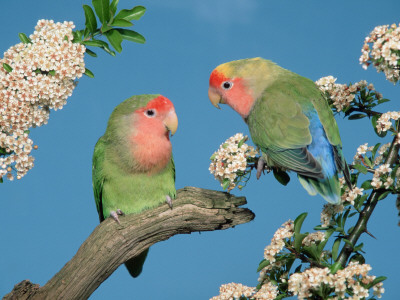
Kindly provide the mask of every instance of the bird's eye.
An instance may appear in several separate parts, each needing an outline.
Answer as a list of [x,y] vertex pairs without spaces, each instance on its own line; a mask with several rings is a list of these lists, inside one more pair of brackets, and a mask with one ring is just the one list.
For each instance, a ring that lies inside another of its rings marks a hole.
[[233,82],[228,81],[224,81],[226,82],[223,82],[221,86],[222,86],[223,89],[228,90],[232,88],[233,84]]
[[151,118],[155,116],[156,114],[155,110],[153,109],[149,109],[145,111],[145,114],[146,116]]

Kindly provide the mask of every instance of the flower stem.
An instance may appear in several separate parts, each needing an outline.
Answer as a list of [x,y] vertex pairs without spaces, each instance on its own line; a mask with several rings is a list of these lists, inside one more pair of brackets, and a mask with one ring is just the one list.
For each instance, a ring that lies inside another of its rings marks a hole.
[[[359,218],[354,228],[348,238],[351,244],[346,243],[340,253],[338,260],[342,267],[345,267],[348,260],[350,256],[353,251],[353,247],[350,245],[355,245],[362,233],[367,232],[367,223],[369,219],[379,200],[379,198],[384,192],[384,190],[373,190],[364,207],[360,214]],[[400,147],[400,144],[396,143],[397,136],[395,136],[391,144],[389,152],[384,164],[389,164],[391,167],[397,160]]]

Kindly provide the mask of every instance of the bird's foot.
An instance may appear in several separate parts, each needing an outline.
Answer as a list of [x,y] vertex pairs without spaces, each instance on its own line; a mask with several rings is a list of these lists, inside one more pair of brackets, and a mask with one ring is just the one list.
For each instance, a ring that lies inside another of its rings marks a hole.
[[172,200],[170,196],[168,195],[166,195],[166,202],[170,208],[171,210],[173,207]]
[[121,216],[126,215],[121,211],[123,210],[118,209],[115,211],[111,211],[110,213],[110,217],[111,217],[119,224],[120,224],[119,217],[117,216]]
[[260,178],[262,173],[264,174],[264,170],[266,165],[265,160],[261,157],[260,157],[257,162],[257,164],[256,171],[257,169],[256,175],[257,181]]

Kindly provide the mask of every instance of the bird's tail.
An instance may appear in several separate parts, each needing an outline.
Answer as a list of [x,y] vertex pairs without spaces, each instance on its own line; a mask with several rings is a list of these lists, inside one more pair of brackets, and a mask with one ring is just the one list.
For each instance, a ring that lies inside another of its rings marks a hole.
[[144,262],[145,262],[149,249],[147,249],[141,253],[137,256],[132,258],[125,262],[125,265],[131,276],[135,278],[139,276],[141,274]]
[[323,179],[316,179],[309,177],[298,175],[299,180],[302,185],[310,195],[315,195],[318,193],[327,201],[332,204],[341,204],[341,193],[340,184],[336,173],[333,177],[327,177]]

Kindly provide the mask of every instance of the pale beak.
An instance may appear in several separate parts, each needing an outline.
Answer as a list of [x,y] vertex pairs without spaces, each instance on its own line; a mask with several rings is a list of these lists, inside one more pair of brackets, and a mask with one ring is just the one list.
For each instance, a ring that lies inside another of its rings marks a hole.
[[219,105],[220,104],[218,103],[225,104],[225,102],[222,98],[221,95],[216,92],[214,88],[210,87],[208,91],[208,96],[211,102],[216,108],[220,109]]
[[163,122],[165,126],[171,133],[171,135],[174,135],[177,129],[178,125],[178,119],[174,109],[172,109],[167,115]]

